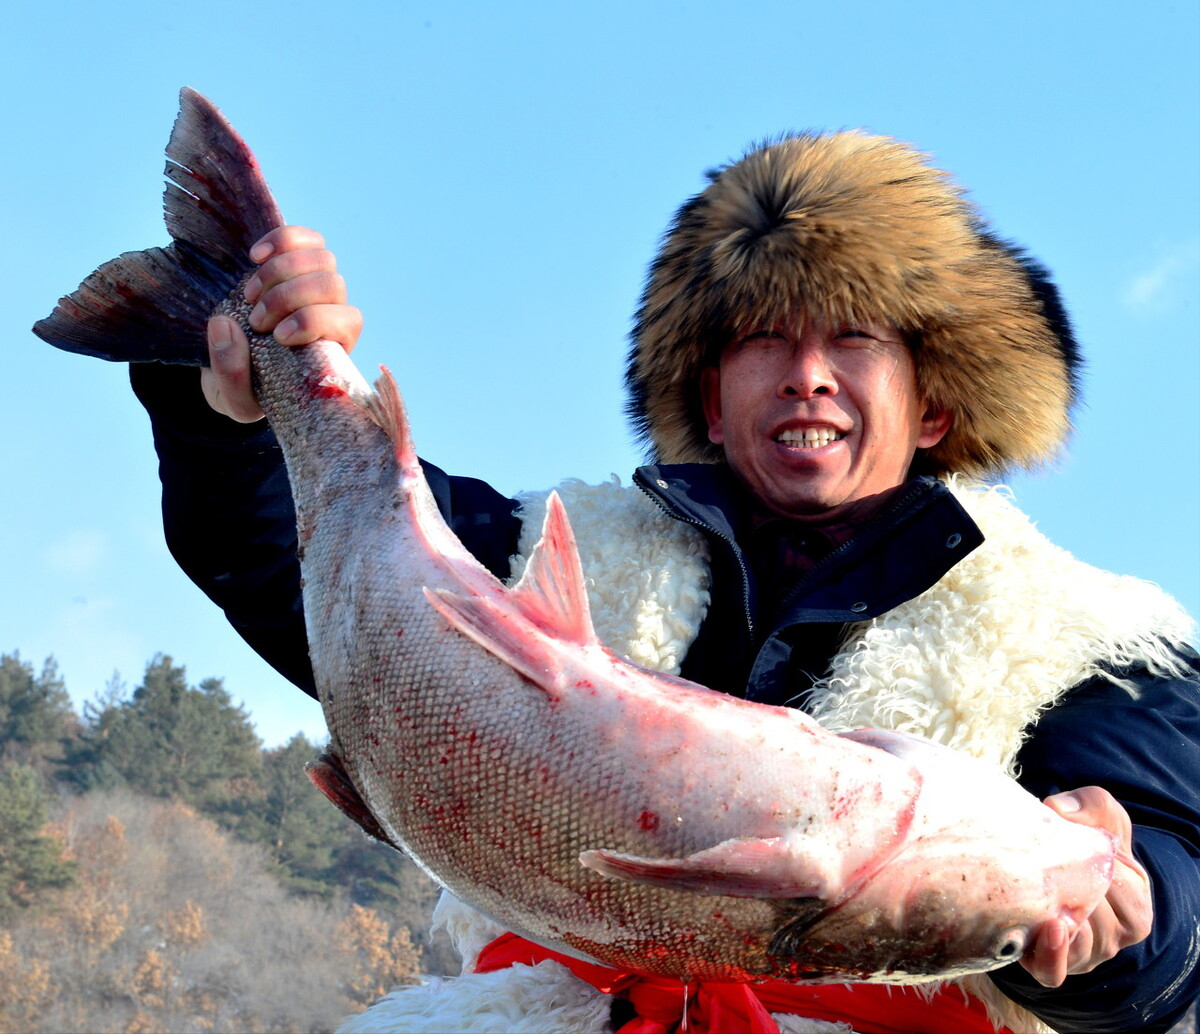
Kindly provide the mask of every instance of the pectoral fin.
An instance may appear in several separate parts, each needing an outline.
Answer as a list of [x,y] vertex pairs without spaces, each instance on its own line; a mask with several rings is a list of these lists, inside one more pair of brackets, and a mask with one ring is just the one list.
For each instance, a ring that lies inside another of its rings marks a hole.
[[606,876],[669,889],[725,896],[755,898],[816,898],[828,900],[839,895],[827,868],[812,857],[803,855],[784,837],[765,838],[734,838],[688,856],[672,858],[649,858],[600,849],[585,852],[579,857],[582,864]]

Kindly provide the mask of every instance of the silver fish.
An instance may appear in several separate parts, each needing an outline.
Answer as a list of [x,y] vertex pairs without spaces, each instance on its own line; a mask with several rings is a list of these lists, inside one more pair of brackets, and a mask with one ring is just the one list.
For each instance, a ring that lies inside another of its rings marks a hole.
[[166,221],[173,240],[168,247],[123,255],[90,275],[34,332],[58,347],[114,360],[203,362],[205,320],[213,311],[232,314],[249,334],[259,399],[283,449],[295,499],[311,657],[331,738],[329,754],[310,768],[314,782],[368,831],[409,853],[441,884],[506,927],[561,952],[617,967],[679,979],[909,982],[990,969],[1017,959],[1048,919],[1081,922],[1107,892],[1115,853],[1110,835],[1063,820],[991,768],[929,742],[876,729],[837,737],[798,711],[745,702],[623,661],[596,640],[572,534],[560,502],[551,496],[542,540],[518,584],[506,588],[474,560],[442,520],[417,461],[399,393],[387,370],[373,389],[336,344],[286,348],[249,330],[243,290],[250,244],[283,220],[247,147],[207,99],[186,89],[167,151]]

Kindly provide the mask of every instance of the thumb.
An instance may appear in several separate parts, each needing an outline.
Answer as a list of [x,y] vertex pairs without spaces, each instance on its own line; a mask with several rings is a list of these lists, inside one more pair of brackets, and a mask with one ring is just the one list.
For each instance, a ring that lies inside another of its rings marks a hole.
[[228,316],[214,316],[207,323],[207,338],[210,366],[201,370],[201,384],[206,400],[214,410],[238,422],[247,423],[261,419],[264,415],[253,393],[249,343],[239,324]]

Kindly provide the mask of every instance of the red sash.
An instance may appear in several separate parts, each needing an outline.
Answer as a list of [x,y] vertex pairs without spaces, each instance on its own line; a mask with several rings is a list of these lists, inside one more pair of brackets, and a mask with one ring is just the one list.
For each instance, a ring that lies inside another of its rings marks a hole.
[[913,987],[866,984],[850,985],[798,985],[776,980],[751,984],[700,982],[686,985],[680,981],[641,975],[580,961],[545,948],[511,933],[505,933],[483,948],[474,967],[477,974],[495,971],[517,964],[533,965],[548,959],[559,963],[604,994],[620,994],[628,1000],[637,1015],[618,1029],[620,1034],[780,1034],[771,1013],[788,1013],[815,1019],[848,1023],[858,1034],[1013,1034],[1006,1028],[996,1028],[988,1019],[982,1002],[954,986],[922,991]]

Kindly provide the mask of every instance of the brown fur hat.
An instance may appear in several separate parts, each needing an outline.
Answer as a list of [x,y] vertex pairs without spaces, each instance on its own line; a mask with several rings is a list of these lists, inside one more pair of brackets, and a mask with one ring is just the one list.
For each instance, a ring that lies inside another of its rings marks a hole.
[[833,320],[870,319],[890,323],[905,333],[913,349],[919,389],[927,403],[943,406],[953,414],[953,427],[925,459],[924,470],[994,477],[1015,466],[1034,467],[1052,457],[1068,436],[1080,361],[1065,312],[1045,271],[1013,246],[996,238],[946,174],[927,165],[926,157],[903,143],[858,132],[793,136],[755,148],[739,161],[712,173],[709,187],[681,207],[650,270],[633,334],[626,374],[629,414],[657,463],[718,461],[722,451],[709,442],[699,391],[700,371],[717,360],[723,347],[748,326],[803,311]]

